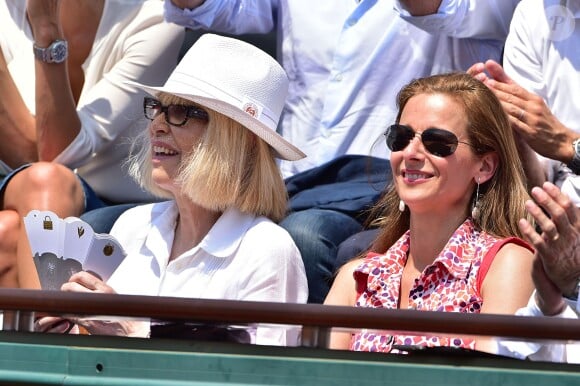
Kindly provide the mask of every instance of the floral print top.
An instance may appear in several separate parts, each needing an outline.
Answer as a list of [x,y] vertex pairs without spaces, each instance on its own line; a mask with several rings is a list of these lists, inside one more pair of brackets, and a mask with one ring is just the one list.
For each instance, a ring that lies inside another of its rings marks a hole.
[[[484,277],[498,249],[507,243],[513,242],[531,249],[523,240],[516,238],[499,239],[475,228],[471,219],[467,219],[453,234],[440,254],[431,265],[427,266],[415,282],[409,294],[409,308],[419,310],[452,312],[479,313],[483,304],[483,300],[479,290]],[[410,245],[409,230],[383,255],[370,253],[355,271],[354,276],[358,292],[355,306],[394,309],[398,308],[400,293],[400,284]],[[363,330],[353,335],[350,348],[355,351],[402,352],[394,346],[447,346],[475,349],[475,339],[432,336],[398,335],[391,335],[387,332]],[[493,253],[485,255],[493,246]]]

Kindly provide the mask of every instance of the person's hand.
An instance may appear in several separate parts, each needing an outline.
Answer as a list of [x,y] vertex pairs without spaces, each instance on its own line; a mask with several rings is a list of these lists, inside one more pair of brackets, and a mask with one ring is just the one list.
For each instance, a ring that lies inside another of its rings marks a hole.
[[526,219],[521,219],[519,223],[520,230],[524,236],[535,248],[536,260],[533,271],[533,277],[537,293],[537,299],[541,310],[547,315],[553,315],[560,312],[563,308],[562,295],[571,294],[574,290],[580,276],[580,211],[571,201],[568,196],[563,193],[553,184],[546,182],[542,188],[536,187],[532,188],[532,195],[535,201],[529,200],[525,203],[526,209],[534,218],[542,232],[540,235]]
[[560,122],[553,114],[541,97],[524,89],[513,81],[505,72],[502,66],[493,60],[489,60],[484,63],[476,63],[466,72],[481,81],[493,91],[500,101],[509,118],[512,127],[526,142],[536,152],[548,158],[558,160],[567,164],[572,160],[574,154],[571,144],[575,138],[576,134]]
[[96,276],[86,271],[82,271],[74,274],[69,278],[68,282],[64,283],[61,288],[62,291],[73,292],[81,292],[104,293],[116,293],[113,289],[100,279]]
[[58,333],[62,334],[69,333],[78,333],[78,328],[73,328],[75,327],[74,323],[68,320],[61,317],[55,316],[44,316],[36,319],[34,325],[34,330],[38,332],[51,333]]
[[[128,320],[112,320],[93,319],[89,316],[72,316],[67,318],[72,322],[80,326],[84,327],[89,334],[101,335],[137,336],[142,337],[147,336],[149,329],[149,324],[145,322],[140,322]],[[100,279],[86,271],[82,271],[72,275],[67,283],[63,284],[61,290],[70,292],[101,293],[115,294],[115,290]]]
[[167,0],[165,1],[170,1],[177,7],[183,9],[193,9],[201,5],[206,1],[204,0]]

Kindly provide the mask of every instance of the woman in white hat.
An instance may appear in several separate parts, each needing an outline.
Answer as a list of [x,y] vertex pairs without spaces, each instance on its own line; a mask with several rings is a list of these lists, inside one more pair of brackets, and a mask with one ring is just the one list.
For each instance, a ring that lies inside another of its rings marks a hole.
[[[127,256],[106,284],[87,272],[76,273],[61,289],[67,291],[77,291],[242,300],[306,303],[307,283],[300,254],[288,233],[276,224],[285,214],[287,199],[285,187],[274,157],[293,160],[303,158],[303,153],[275,132],[287,92],[288,81],[285,73],[273,58],[251,45],[235,39],[205,34],[193,45],[162,87],[139,86],[152,95],[144,99],[144,114],[151,122],[149,129],[141,138],[146,144],[130,163],[131,173],[145,189],[170,201],[138,206],[127,211],[116,221],[111,232],[125,248]],[[93,334],[148,336],[151,324],[142,322],[76,321]],[[251,342],[262,344],[296,344],[298,335],[296,330],[259,327],[249,333]],[[47,317],[36,322],[37,330],[62,332],[68,327],[57,318]]]

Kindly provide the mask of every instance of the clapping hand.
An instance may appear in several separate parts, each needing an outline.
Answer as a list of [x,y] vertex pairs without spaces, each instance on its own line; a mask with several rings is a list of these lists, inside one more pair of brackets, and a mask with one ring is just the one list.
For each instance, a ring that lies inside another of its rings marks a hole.
[[545,315],[554,315],[560,313],[565,305],[562,299],[562,295],[568,295],[573,293],[580,277],[580,210],[553,184],[546,182],[542,188],[536,187],[532,188],[532,195],[535,201],[530,200],[526,202],[526,209],[533,216],[542,232],[538,233],[532,225],[524,219],[520,219],[519,226],[525,238],[536,248],[533,272],[533,277],[536,288],[538,305]]

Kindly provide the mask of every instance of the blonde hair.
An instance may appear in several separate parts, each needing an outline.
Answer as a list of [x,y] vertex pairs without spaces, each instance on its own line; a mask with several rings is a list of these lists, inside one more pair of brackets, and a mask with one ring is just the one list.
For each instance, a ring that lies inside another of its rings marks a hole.
[[[205,133],[196,147],[183,157],[176,180],[180,185],[183,193],[195,203],[207,209],[222,212],[230,207],[234,207],[245,213],[267,217],[278,223],[286,214],[288,197],[285,185],[275,160],[273,150],[267,143],[236,121],[224,115],[200,105],[208,113],[209,119]],[[151,149],[149,134],[145,131],[136,141],[133,147],[137,151],[130,157],[129,166],[130,174],[144,189],[161,198],[172,198],[171,194],[157,186],[152,180]],[[171,95],[162,93],[157,97],[165,104],[198,105],[190,101]]]
[[[441,94],[452,97],[462,107],[468,121],[467,133],[468,139],[477,155],[493,152],[497,154],[499,159],[498,166],[492,178],[480,185],[478,205],[479,215],[476,224],[478,228],[497,237],[522,236],[518,226],[519,219],[524,218],[533,221],[523,206],[528,197],[524,173],[508,118],[496,96],[484,84],[465,73],[450,73],[413,80],[400,91],[397,97],[398,114],[396,120],[398,124],[405,105],[412,97],[421,94]],[[409,211],[399,212],[399,198],[393,184],[373,209],[374,214],[380,213],[380,217],[372,223],[382,226],[381,232],[373,244],[373,250],[383,253],[409,229]],[[475,181],[474,183],[470,203],[475,200]],[[466,210],[466,216],[471,211],[469,206]]]

